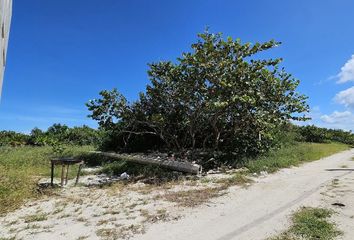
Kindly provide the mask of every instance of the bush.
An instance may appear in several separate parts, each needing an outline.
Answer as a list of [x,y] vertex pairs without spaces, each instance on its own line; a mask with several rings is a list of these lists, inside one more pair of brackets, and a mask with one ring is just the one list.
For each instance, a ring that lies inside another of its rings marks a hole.
[[101,98],[89,101],[87,105],[93,119],[98,121],[100,127],[109,133],[102,148],[110,150],[133,151],[146,151],[150,150],[171,151],[181,154],[200,150],[211,153],[220,152],[240,156],[249,155],[253,156],[266,151],[274,146],[274,133],[277,127],[291,120],[305,120],[303,113],[309,109],[306,103],[307,97],[296,91],[299,81],[279,67],[281,59],[259,59],[255,54],[277,47],[280,43],[273,40],[263,43],[241,43],[240,39],[234,40],[230,37],[224,40],[221,34],[213,34],[206,32],[198,35],[198,41],[191,46],[192,51],[184,54],[174,62],[170,61],[149,64],[148,74],[151,82],[144,93],[140,93],[138,100],[132,103],[128,102],[125,97],[115,89],[111,91],[104,90],[100,92]]
[[297,131],[301,137],[302,138],[297,140],[303,140],[301,141],[312,142],[321,143],[332,142],[338,142],[350,145],[354,145],[354,134],[350,131],[346,131],[338,129],[330,129],[317,127],[313,125],[309,126],[307,126],[297,127]]
[[29,140],[29,136],[25,134],[19,133],[17,133],[13,131],[0,131],[0,146],[22,146],[27,144]]
[[29,135],[12,131],[0,131],[0,146],[20,146],[27,145],[40,146],[44,146],[56,144],[60,143],[63,144],[69,144],[82,146],[87,145],[99,145],[102,139],[104,132],[99,130],[93,129],[87,126],[76,127],[70,128],[68,126],[60,124],[53,124],[47,131],[43,131],[38,128],[34,128]]

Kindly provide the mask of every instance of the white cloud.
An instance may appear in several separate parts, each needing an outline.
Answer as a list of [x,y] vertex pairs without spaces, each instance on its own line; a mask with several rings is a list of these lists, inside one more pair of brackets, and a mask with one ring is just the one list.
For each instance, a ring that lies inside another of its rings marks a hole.
[[342,112],[336,111],[335,110],[332,114],[328,115],[323,115],[319,118],[325,123],[332,124],[339,124],[354,123],[353,120],[354,120],[354,116],[351,112],[347,111]]
[[354,108],[354,87],[351,87],[336,94],[336,95],[334,99],[337,103],[345,105],[347,107]]
[[350,81],[354,81],[354,55],[351,56],[351,59],[348,60],[341,69],[340,73],[337,76],[338,80],[337,83],[345,83]]
[[350,130],[354,130],[354,115],[351,111],[345,110],[347,111],[335,111],[330,114],[323,114],[318,106],[314,106],[310,111],[311,112],[307,115],[312,118],[311,119],[311,120],[303,122],[297,121],[292,123],[302,126],[310,125],[314,125],[319,127],[323,127],[333,129],[340,129],[348,131]]

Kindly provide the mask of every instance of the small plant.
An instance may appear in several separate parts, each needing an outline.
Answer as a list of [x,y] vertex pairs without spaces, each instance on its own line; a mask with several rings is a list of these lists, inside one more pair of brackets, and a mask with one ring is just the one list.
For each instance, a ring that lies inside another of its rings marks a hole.
[[330,218],[334,212],[330,210],[322,208],[308,208],[304,207],[292,216],[292,220],[293,224],[287,231],[283,233],[279,236],[269,239],[272,240],[293,240],[297,239],[318,240],[331,240],[342,234],[337,228],[335,224],[327,220]]
[[25,220],[25,223],[28,223],[42,221],[47,220],[47,216],[44,214],[35,214],[37,215],[32,215],[26,216],[24,220]]
[[162,196],[158,196],[156,197],[161,197],[168,201],[173,202],[180,206],[185,207],[194,207],[202,204],[205,203],[211,199],[222,195],[222,191],[225,190],[226,186],[222,186],[220,187],[212,188],[208,188],[192,190],[174,192],[170,192]]
[[60,142],[56,141],[52,141],[50,145],[51,145],[53,153],[55,157],[64,157],[65,154],[64,154],[67,148]]
[[223,184],[225,187],[229,187],[235,185],[245,185],[252,182],[253,181],[249,178],[248,178],[246,174],[242,173],[236,173],[229,177],[216,180],[216,184],[217,183]]

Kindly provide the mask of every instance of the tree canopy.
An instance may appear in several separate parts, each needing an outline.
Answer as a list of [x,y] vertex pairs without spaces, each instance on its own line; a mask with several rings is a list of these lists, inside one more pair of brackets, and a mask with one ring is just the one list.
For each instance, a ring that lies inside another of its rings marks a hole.
[[175,61],[163,61],[149,64],[148,76],[151,82],[144,93],[140,93],[138,100],[130,103],[117,89],[100,91],[100,99],[90,100],[86,105],[91,112],[90,117],[98,121],[100,127],[111,132],[111,136],[115,138],[115,150],[126,150],[135,143],[144,144],[152,148],[152,142],[156,143],[154,147],[171,151],[183,151],[199,149],[215,151],[233,152],[237,154],[252,153],[258,153],[268,149],[272,141],[274,128],[291,120],[306,120],[304,113],[308,111],[307,97],[296,90],[300,82],[280,67],[281,59],[261,59],[257,54],[275,47],[281,44],[273,40],[262,43],[242,43],[240,39],[233,40],[230,36],[225,40],[220,33],[216,34],[205,32],[198,35],[198,41],[191,45],[191,51],[184,53]]

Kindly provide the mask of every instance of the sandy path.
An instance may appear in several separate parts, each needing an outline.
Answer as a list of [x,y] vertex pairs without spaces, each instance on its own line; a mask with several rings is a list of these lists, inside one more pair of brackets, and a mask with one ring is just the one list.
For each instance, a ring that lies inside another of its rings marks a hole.
[[[351,159],[354,154],[354,149],[330,156],[324,159],[306,164],[296,168],[285,169],[259,180],[248,189],[232,188],[230,193],[213,201],[212,206],[206,205],[192,210],[182,219],[176,222],[169,222],[152,225],[145,235],[138,235],[133,239],[144,240],[152,239],[191,240],[243,240],[265,239],[286,229],[289,223],[288,218],[292,212],[302,206],[322,206],[329,207],[334,201],[344,201],[347,207],[340,209],[334,219],[345,233],[342,239],[354,239],[353,231],[350,226],[354,226],[354,198],[353,194],[354,186],[354,172],[350,170],[354,168],[354,163]],[[340,188],[332,184],[333,179],[338,179]],[[327,169],[339,169],[332,171]]]

